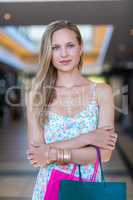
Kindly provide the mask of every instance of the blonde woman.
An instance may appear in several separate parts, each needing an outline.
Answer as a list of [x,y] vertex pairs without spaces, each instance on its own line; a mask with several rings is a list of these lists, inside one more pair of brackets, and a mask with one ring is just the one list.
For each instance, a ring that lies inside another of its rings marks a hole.
[[[100,149],[102,162],[106,162],[110,160],[111,154],[115,147],[117,136],[114,130],[114,105],[112,91],[110,86],[106,84],[96,84],[90,80],[86,80],[81,74],[80,71],[82,67],[83,51],[83,44],[80,32],[77,26],[67,21],[61,21],[63,20],[50,23],[43,35],[41,43],[39,65],[39,70],[34,80],[32,89],[29,94],[27,99],[28,143],[27,157],[34,167],[40,167],[33,193],[32,200],[41,200],[45,199],[45,195],[52,171],[54,168],[67,173],[71,173],[74,164],[80,164],[81,168],[81,174],[83,178],[91,177],[94,169],[94,164],[97,158],[96,151],[94,146],[98,146]],[[96,181],[101,181],[101,176],[99,168]],[[78,178],[78,169],[75,174]]]

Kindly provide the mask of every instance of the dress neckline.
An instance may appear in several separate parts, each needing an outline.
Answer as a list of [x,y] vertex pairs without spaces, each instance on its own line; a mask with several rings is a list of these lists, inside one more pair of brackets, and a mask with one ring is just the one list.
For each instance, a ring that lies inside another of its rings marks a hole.
[[86,106],[82,109],[80,109],[82,110],[72,116],[68,115],[64,115],[54,111],[49,111],[51,110],[47,111],[49,116],[49,114],[50,114],[59,118],[64,118],[62,119],[67,118],[73,120],[75,120],[81,115],[89,108],[91,107],[89,106],[96,105],[98,108],[98,103],[96,99],[96,83],[93,83],[90,88],[90,92],[92,92],[92,100],[89,100]]
[[74,115],[73,116],[60,114],[56,112],[52,111],[48,111],[48,115],[49,114],[56,116],[60,118],[64,118],[62,119],[67,118],[73,120],[75,120],[81,115],[89,108],[91,107],[89,106],[96,105],[98,108],[98,104],[96,100],[91,100],[91,102],[90,100],[88,104],[87,102],[87,105],[79,112]]
[[60,88],[71,89],[80,87],[89,86],[88,82],[87,84],[78,85],[74,85],[70,87],[60,86],[55,86],[55,88]]

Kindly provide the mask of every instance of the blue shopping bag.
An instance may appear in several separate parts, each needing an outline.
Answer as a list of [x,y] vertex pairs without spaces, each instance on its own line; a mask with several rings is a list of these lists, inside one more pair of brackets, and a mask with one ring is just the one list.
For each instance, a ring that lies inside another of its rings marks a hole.
[[59,200],[101,200],[126,200],[126,183],[124,182],[106,182],[104,177],[102,165],[100,152],[99,148],[96,147],[98,153],[98,157],[100,164],[101,173],[102,177],[102,182],[83,182],[82,180],[80,168],[80,164],[79,167],[79,181],[67,180],[62,180],[60,183],[59,196]]

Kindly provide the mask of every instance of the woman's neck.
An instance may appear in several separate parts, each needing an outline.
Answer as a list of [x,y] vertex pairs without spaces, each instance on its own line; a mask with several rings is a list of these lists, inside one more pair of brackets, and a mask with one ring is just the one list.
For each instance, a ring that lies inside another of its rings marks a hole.
[[76,85],[84,84],[83,83],[82,77],[83,78],[78,69],[76,69],[72,72],[58,72],[58,77],[57,75],[58,79],[57,77],[56,87],[63,87],[70,88]]

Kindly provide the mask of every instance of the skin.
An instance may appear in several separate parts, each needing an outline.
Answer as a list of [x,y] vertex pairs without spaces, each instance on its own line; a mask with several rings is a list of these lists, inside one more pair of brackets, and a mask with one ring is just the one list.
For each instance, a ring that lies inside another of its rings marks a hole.
[[[33,113],[32,113],[30,100],[28,103],[27,108],[28,130],[28,144],[27,157],[35,167],[47,165],[48,152],[49,146],[51,149],[49,152],[49,157],[52,162],[57,162],[57,157],[55,148],[64,148],[71,149],[72,156],[71,161],[80,164],[84,164],[93,163],[96,161],[97,157],[95,148],[87,145],[95,145],[100,147],[102,161],[106,162],[110,160],[112,152],[115,148],[115,146],[117,139],[117,134],[114,130],[114,102],[113,97],[112,90],[110,86],[106,84],[97,84],[96,93],[97,99],[100,109],[99,121],[98,128],[89,134],[83,134],[71,139],[60,142],[54,142],[50,144],[46,144],[44,138],[44,129],[40,127],[37,123]],[[52,37],[52,64],[56,67],[57,71],[58,77],[56,85],[57,97],[56,102],[53,107],[51,106],[50,110],[60,110],[60,113],[64,111],[63,106],[58,103],[63,90],[66,94],[65,98],[67,98],[67,91],[69,91],[69,94],[72,95],[75,88],[80,93],[80,86],[84,86],[84,96],[85,94],[89,95],[88,87],[91,86],[92,82],[87,80],[82,76],[77,67],[83,47],[79,44],[75,33],[68,29],[64,28],[55,32]],[[67,64],[63,64],[59,62],[63,60],[72,60]],[[88,104],[86,104],[77,109],[80,111]],[[77,82],[78,84],[79,87],[77,87]]]

